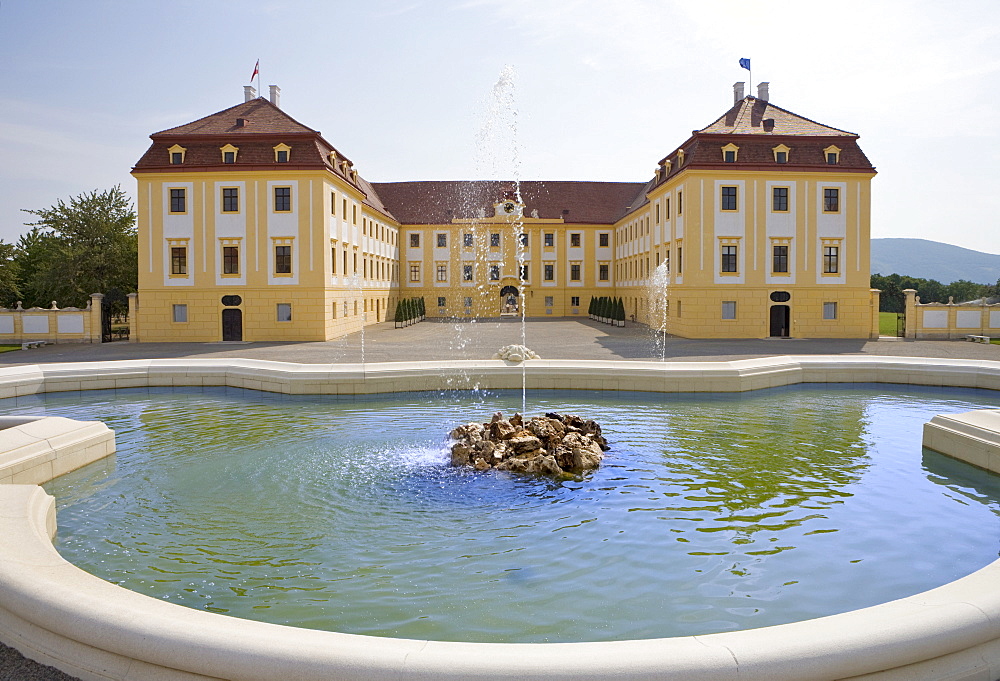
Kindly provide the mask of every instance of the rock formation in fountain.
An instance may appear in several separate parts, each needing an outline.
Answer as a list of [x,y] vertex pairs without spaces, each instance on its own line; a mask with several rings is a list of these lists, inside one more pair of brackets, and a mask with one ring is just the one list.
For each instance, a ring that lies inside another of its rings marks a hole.
[[592,420],[586,420],[578,416],[548,413],[543,417],[533,417],[525,423],[520,413],[506,420],[501,412],[496,412],[489,423],[469,423],[455,428],[450,435],[454,442],[451,448],[451,463],[455,466],[471,465],[478,470],[494,469],[522,473],[551,475],[556,476],[568,473],[577,473],[598,467],[608,446],[601,433],[601,426]]
[[528,359],[540,359],[539,355],[525,346],[515,344],[502,347],[494,356],[493,359],[500,359],[511,362],[519,363]]

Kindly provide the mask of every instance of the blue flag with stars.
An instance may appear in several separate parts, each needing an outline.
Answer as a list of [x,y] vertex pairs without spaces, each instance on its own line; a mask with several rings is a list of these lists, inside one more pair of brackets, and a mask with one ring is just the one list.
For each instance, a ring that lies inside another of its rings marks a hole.
[[741,67],[745,69],[750,70],[750,59],[748,58],[740,58],[739,60],[739,64]]

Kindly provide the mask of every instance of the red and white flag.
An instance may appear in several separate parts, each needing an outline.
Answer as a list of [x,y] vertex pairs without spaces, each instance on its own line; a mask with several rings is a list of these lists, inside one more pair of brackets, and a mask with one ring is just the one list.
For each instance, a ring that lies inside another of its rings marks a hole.
[[251,84],[258,75],[259,73],[259,59],[258,59],[255,65],[253,73],[251,77]]

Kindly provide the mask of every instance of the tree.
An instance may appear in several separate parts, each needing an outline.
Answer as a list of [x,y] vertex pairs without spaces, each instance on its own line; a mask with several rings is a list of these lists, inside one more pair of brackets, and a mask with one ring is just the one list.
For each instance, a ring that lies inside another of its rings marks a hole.
[[16,248],[14,244],[8,244],[0,241],[0,307],[13,307],[20,298],[19,275],[19,269],[17,261],[15,260]]
[[62,306],[84,307],[92,293],[118,289],[124,293],[136,291],[138,274],[136,216],[131,203],[119,186],[102,192],[97,190],[71,198],[68,204],[61,199],[51,208],[24,211],[37,217],[38,221],[27,225],[36,228],[19,242],[19,256],[31,266],[22,266],[22,286],[32,294],[31,305],[45,306],[54,299]]

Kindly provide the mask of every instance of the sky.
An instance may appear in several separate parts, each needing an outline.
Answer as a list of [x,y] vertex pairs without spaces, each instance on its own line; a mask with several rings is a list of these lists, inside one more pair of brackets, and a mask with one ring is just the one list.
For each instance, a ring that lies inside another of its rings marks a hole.
[[[281,109],[321,133],[371,182],[491,178],[499,174],[533,180],[647,181],[659,160],[732,106],[732,83],[769,81],[771,103],[819,122],[860,134],[859,143],[880,174],[873,180],[872,237],[924,238],[1000,255],[1000,3],[995,0],[842,0],[836,3],[728,0],[442,0],[290,1],[0,0],[0,241],[15,242],[34,218],[20,209],[41,209],[85,192],[119,186],[134,196],[131,168],[149,146],[150,133],[180,125],[240,103],[258,58],[264,92],[271,83],[281,86]],[[490,120],[491,90],[504,73],[513,78],[513,108],[503,120],[516,127],[515,165],[484,163],[479,136]],[[751,59],[752,74],[738,66],[743,57]]]

